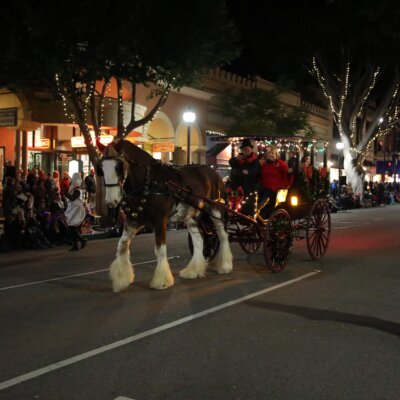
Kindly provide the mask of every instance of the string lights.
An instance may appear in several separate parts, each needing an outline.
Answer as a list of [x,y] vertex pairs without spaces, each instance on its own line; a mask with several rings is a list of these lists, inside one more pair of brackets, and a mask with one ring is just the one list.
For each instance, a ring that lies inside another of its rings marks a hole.
[[371,145],[377,137],[388,134],[399,120],[399,110],[398,106],[399,94],[399,85],[397,84],[391,96],[391,100],[386,110],[384,118],[380,118],[379,122],[372,121],[371,133],[369,138],[363,137],[358,143],[356,142],[357,122],[365,113],[371,91],[376,87],[377,79],[381,71],[379,67],[372,71],[369,80],[369,84],[364,88],[360,88],[361,92],[360,98],[351,114],[348,121],[349,126],[346,126],[346,122],[343,117],[343,112],[350,88],[350,63],[347,63],[343,79],[337,78],[338,83],[341,85],[335,98],[335,88],[328,83],[327,77],[324,77],[315,57],[314,57],[310,73],[315,77],[329,103],[334,121],[338,129],[341,142],[345,145],[345,151],[350,153],[353,159],[359,159],[359,163],[363,161],[371,149]]

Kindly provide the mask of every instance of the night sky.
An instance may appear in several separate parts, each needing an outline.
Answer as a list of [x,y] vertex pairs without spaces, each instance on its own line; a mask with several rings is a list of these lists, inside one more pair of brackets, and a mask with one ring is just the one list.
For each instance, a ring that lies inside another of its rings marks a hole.
[[284,81],[297,90],[314,82],[307,71],[313,55],[324,55],[332,67],[339,68],[339,63],[349,56],[353,63],[369,61],[383,65],[392,64],[400,65],[398,51],[400,47],[400,4],[393,0],[374,1],[370,0],[309,0],[305,1],[267,0],[260,4],[254,1],[239,2],[230,0],[226,1],[232,17],[238,29],[242,48],[241,56],[223,67],[242,76],[257,75],[274,82]]

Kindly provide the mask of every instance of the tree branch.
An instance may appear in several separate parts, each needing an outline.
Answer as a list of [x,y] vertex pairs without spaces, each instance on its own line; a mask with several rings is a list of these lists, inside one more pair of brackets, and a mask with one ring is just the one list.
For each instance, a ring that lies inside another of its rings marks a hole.
[[94,166],[98,160],[96,149],[92,141],[88,127],[85,120],[81,106],[80,106],[78,98],[75,93],[75,89],[72,83],[67,83],[66,87],[69,94],[69,98],[75,115],[82,134],[84,137],[85,144],[87,148],[90,160]]
[[102,125],[104,114],[103,106],[105,94],[107,87],[109,83],[109,79],[105,79],[101,92],[99,95],[98,111],[97,112],[99,124],[99,128],[100,130]]
[[118,106],[117,113],[117,137],[122,138],[124,137],[125,129],[123,122],[123,111],[122,90],[122,81],[120,78],[116,78],[117,86],[117,95],[118,101],[117,108]]
[[92,93],[88,94],[90,95],[90,104],[91,116],[94,132],[95,130],[95,135],[96,137],[100,136],[99,130],[98,117],[96,109],[96,102],[94,93],[95,91],[95,82],[92,82],[93,88]]
[[397,70],[395,76],[392,83],[389,87],[385,95],[376,110],[373,116],[371,124],[360,142],[357,147],[357,150],[362,151],[367,144],[370,138],[373,134],[377,127],[380,119],[385,111],[388,107],[392,100],[393,95],[397,87],[398,83],[398,75]]
[[139,120],[135,121],[131,121],[129,125],[126,128],[125,134],[122,136],[124,137],[128,135],[131,131],[140,126],[144,125],[152,120],[157,111],[164,105],[167,99],[171,86],[172,85],[168,84],[161,95],[158,101],[149,114],[145,117]]
[[135,114],[136,96],[136,83],[131,82],[131,88],[132,86],[131,95],[131,105],[132,103],[131,112],[131,116],[130,121],[127,128],[132,124],[135,122]]

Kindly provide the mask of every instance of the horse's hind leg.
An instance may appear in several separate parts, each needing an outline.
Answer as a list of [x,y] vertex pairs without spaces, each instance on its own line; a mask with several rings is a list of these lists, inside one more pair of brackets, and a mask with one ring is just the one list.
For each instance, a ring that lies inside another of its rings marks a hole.
[[217,233],[220,241],[220,245],[218,253],[216,257],[216,269],[219,274],[226,274],[232,272],[233,266],[233,258],[229,242],[227,233],[226,233],[223,221],[221,219],[221,211],[218,209],[212,209],[213,222],[217,230]]
[[125,289],[132,283],[134,279],[134,275],[133,266],[130,260],[130,251],[129,249],[131,241],[139,230],[141,229],[141,227],[137,228],[125,224],[123,233],[119,241],[115,260],[112,263],[110,267],[110,277],[112,281],[113,289],[114,292],[119,292]]
[[194,219],[189,219],[186,223],[187,228],[192,238],[193,246],[193,255],[191,260],[186,268],[180,271],[179,276],[182,278],[191,279],[199,277],[204,277],[206,270],[207,266],[207,262],[204,257],[203,252],[203,239],[196,222]]
[[174,285],[174,278],[170,269],[169,263],[167,257],[166,237],[167,223],[167,218],[165,218],[159,225],[155,227],[156,244],[155,247],[155,254],[157,258],[157,266],[154,272],[153,278],[150,284],[150,287],[156,289],[165,289]]

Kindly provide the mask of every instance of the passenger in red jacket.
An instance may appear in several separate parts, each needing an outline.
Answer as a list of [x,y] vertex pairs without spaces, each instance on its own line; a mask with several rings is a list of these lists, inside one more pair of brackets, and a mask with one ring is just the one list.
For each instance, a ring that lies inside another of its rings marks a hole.
[[287,186],[288,184],[288,167],[286,163],[278,158],[277,149],[271,146],[265,155],[264,159],[260,160],[261,164],[261,172],[259,196],[259,204],[265,203],[267,199],[269,199],[268,203],[261,209],[261,214],[264,219],[268,218],[274,209],[278,190]]

